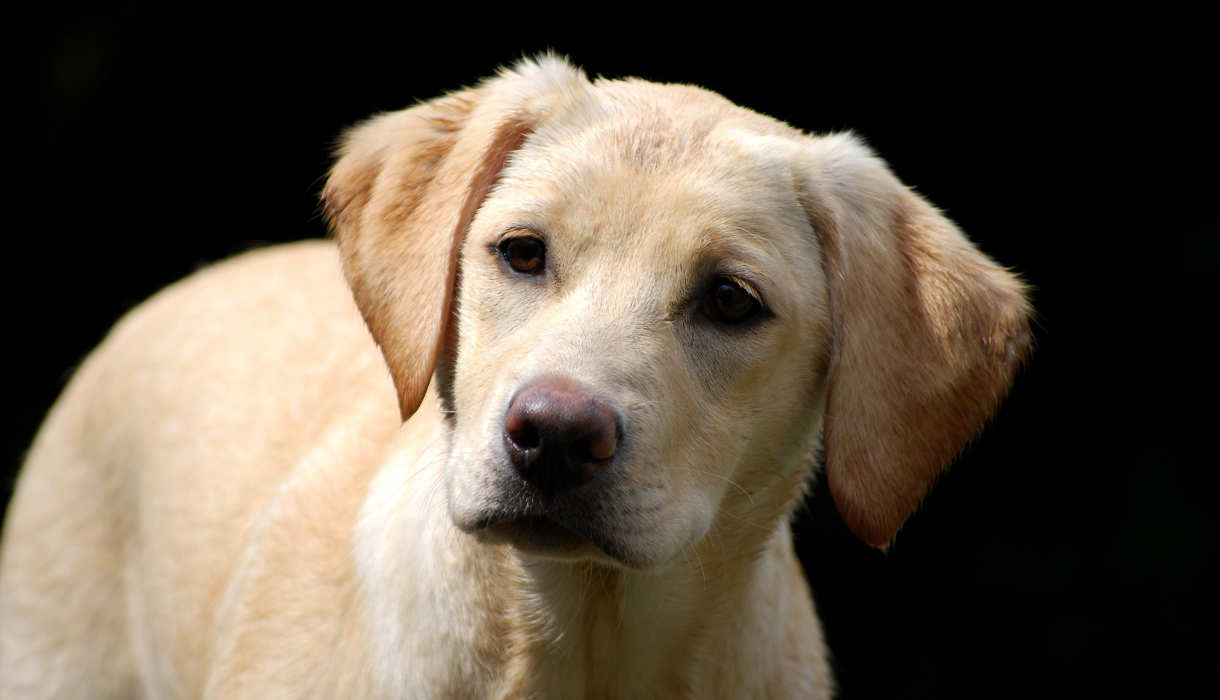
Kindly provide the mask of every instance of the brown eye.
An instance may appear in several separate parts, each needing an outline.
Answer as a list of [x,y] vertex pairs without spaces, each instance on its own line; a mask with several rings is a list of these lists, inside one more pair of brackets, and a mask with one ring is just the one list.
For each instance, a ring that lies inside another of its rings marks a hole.
[[720,278],[715,281],[702,300],[702,311],[710,318],[723,324],[739,324],[754,319],[762,310],[762,306],[758,299],[740,284],[728,278]]
[[535,275],[541,274],[545,269],[545,246],[541,240],[532,236],[519,236],[506,239],[499,244],[498,249],[502,257],[514,271],[524,274]]

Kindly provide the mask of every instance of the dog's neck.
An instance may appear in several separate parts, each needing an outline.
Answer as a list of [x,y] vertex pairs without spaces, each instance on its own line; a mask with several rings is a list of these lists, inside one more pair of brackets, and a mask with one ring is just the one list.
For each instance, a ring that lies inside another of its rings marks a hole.
[[564,697],[641,697],[660,690],[659,697],[706,696],[693,691],[708,681],[708,673],[731,673],[731,665],[758,650],[744,651],[751,644],[766,644],[767,634],[751,633],[752,598],[781,588],[783,551],[791,542],[786,523],[778,523],[772,534],[757,545],[756,555],[730,563],[716,560],[715,547],[693,547],[686,556],[658,571],[643,572],[591,563],[567,563],[530,559],[505,546],[498,548],[499,568],[514,585],[503,588],[498,626],[504,631],[500,685],[506,697],[532,697],[536,690],[562,688]]

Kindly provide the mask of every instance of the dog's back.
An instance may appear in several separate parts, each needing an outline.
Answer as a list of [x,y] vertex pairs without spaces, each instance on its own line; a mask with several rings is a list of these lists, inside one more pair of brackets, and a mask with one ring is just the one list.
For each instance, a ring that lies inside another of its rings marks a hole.
[[[295,506],[314,470],[338,465],[357,471],[375,464],[368,454],[381,448],[401,423],[384,364],[354,306],[331,243],[314,242],[254,252],[207,270],[169,288],[129,314],[79,369],[44,425],[29,454],[4,532],[0,611],[0,696],[17,697],[34,691],[49,696],[124,696],[135,690],[137,675],[190,697],[200,695],[206,661],[222,652],[196,631],[214,629],[219,617],[229,614],[250,562],[277,520]],[[322,539],[350,531],[363,481],[359,472],[331,481],[301,536]],[[329,561],[295,562],[325,568]]]

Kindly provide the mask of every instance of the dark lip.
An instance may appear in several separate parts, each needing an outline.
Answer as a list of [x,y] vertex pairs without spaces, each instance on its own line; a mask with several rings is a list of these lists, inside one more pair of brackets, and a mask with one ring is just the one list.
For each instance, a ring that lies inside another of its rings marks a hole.
[[477,520],[466,524],[456,523],[460,529],[476,538],[481,543],[491,545],[509,545],[522,552],[543,558],[569,562],[588,561],[617,568],[624,568],[644,571],[654,567],[654,563],[631,548],[625,547],[613,537],[595,527],[593,518],[586,513],[571,514],[573,519],[564,518],[565,512],[552,513],[543,508],[538,508],[546,514],[535,511],[514,513],[501,511],[488,513]]
[[627,559],[621,556],[614,542],[597,529],[594,517],[582,510],[571,512],[563,508],[548,508],[543,504],[535,503],[516,512],[503,510],[490,512],[462,529],[486,544],[507,544],[527,553],[564,560],[589,559],[620,565],[632,566]]
[[476,533],[481,539],[490,543],[507,543],[526,551],[541,553],[556,553],[573,552],[593,546],[593,542],[587,537],[546,516],[531,515],[501,519],[487,525]]
[[609,533],[600,528],[596,502],[588,502],[589,493],[597,489],[598,478],[583,487],[548,498],[536,488],[520,479],[506,478],[499,483],[497,503],[487,505],[475,518],[454,520],[457,527],[486,544],[507,544],[525,552],[564,560],[589,559],[604,563],[635,568],[633,561]]

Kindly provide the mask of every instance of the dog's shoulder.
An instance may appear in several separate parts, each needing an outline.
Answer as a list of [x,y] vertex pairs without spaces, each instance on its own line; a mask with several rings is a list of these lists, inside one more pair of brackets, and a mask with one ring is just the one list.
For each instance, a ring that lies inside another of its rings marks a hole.
[[[240,620],[280,618],[288,611],[312,619],[317,633],[337,594],[354,595],[344,551],[368,479],[401,423],[385,364],[355,307],[331,242],[313,241],[251,251],[204,269],[166,288],[127,314],[79,368],[32,446],[16,508],[25,511],[22,523],[65,530],[64,541],[81,541],[87,531],[103,532],[108,561],[121,568],[126,552],[139,552],[143,565],[130,569],[142,619],[175,619],[200,632]],[[179,684],[202,691],[208,660],[227,656],[226,648],[210,648],[206,633],[182,639],[161,638],[164,626],[142,621],[151,636],[136,640],[136,655],[169,655]],[[273,576],[310,584],[287,592],[258,583]],[[81,577],[92,565],[87,557],[60,557],[60,569],[77,567]],[[60,501],[72,502],[91,517],[68,518],[55,514]],[[24,587],[42,590],[54,584],[33,574]],[[58,499],[36,497],[40,484],[59,489]]]

